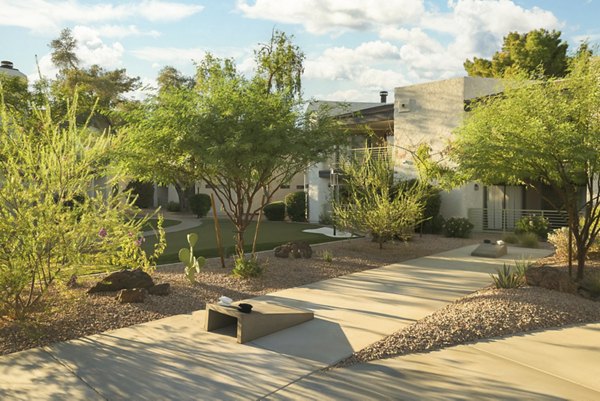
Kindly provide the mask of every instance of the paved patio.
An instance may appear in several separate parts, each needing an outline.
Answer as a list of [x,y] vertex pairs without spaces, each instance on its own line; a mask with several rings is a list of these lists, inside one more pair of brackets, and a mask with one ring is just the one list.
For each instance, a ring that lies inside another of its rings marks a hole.
[[[418,398],[422,394],[447,399],[456,394],[456,400],[507,394],[521,399],[546,394],[559,394],[548,380],[556,380],[556,376],[538,374],[534,364],[530,369],[516,358],[534,355],[545,367],[544,358],[554,360],[557,349],[562,349],[560,366],[568,366],[575,372],[585,369],[593,373],[594,366],[578,365],[584,356],[598,360],[600,346],[597,326],[557,331],[555,344],[531,335],[502,340],[519,343],[495,350],[503,341],[479,343],[428,354],[416,355],[322,373],[321,369],[431,313],[453,300],[489,284],[489,273],[502,264],[523,257],[540,258],[549,252],[511,247],[507,256],[497,260],[469,257],[474,245],[455,250],[274,293],[254,299],[308,309],[315,313],[314,320],[242,345],[232,337],[202,331],[204,312],[177,316],[54,345],[0,357],[0,399],[200,399],[347,399]],[[556,375],[573,384],[571,395],[595,394],[596,388],[557,371]],[[527,352],[517,352],[512,360],[496,361],[522,346]],[[598,339],[595,343],[585,339],[594,334]],[[454,392],[447,392],[445,385],[453,386]],[[520,382],[520,371],[528,372]],[[583,352],[571,352],[572,346]],[[569,330],[583,330],[572,335]],[[562,348],[557,344],[569,344]]]

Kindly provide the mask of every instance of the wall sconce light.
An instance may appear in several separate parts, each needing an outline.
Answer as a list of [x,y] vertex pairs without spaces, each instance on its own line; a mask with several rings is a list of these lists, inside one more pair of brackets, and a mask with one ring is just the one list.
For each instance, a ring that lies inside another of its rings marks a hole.
[[474,190],[477,191],[479,190],[479,184],[475,183],[477,184],[474,184]]

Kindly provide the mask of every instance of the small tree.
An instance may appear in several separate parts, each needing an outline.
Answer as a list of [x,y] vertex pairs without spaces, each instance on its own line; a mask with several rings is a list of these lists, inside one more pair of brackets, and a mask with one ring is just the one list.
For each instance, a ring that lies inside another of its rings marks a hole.
[[142,228],[148,218],[135,219],[137,211],[128,192],[119,192],[118,187],[124,177],[110,163],[113,147],[120,139],[76,124],[76,106],[69,106],[66,120],[54,121],[50,108],[30,110],[26,121],[12,109],[6,108],[0,91],[0,316],[7,315],[22,318],[41,301],[54,281],[78,272],[79,266],[92,265],[103,268],[113,266],[151,270],[164,247],[164,240],[160,240],[151,258],[142,249]]
[[423,203],[425,187],[419,183],[410,184],[405,182],[398,185],[392,193],[393,175],[393,167],[389,157],[385,154],[374,155],[370,150],[366,150],[362,158],[342,162],[343,179],[347,192],[347,199],[343,202],[333,203],[334,218],[337,224],[343,227],[367,234],[371,234],[382,249],[385,242],[397,237],[403,240],[408,240],[414,232],[415,228],[422,220],[424,207]]
[[524,79],[505,82],[504,94],[480,102],[456,132],[457,137],[451,148],[452,157],[458,164],[463,177],[489,183],[523,184],[538,189],[543,185],[550,186],[560,201],[550,198],[546,200],[557,209],[566,211],[575,243],[578,267],[577,278],[582,280],[587,252],[600,231],[600,125],[600,58],[591,56],[586,52],[582,52],[572,62],[569,74],[563,79],[532,82]]

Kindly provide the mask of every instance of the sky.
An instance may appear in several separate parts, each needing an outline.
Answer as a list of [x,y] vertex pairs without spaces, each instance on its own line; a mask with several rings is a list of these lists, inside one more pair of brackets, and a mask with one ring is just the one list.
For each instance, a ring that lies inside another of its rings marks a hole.
[[378,102],[380,89],[392,92],[395,87],[465,75],[463,64],[466,58],[489,57],[501,47],[503,37],[511,31],[525,32],[540,28],[559,30],[573,52],[583,39],[596,46],[600,43],[600,0],[205,0],[201,1],[167,0],[90,1],[84,0],[0,0],[0,59],[12,61],[15,67],[27,74],[31,82],[37,78],[36,55],[43,75],[53,78],[57,71],[51,62],[48,44],[67,26],[78,41],[77,53],[84,66],[98,64],[108,69],[125,68],[130,76],[139,76],[147,87],[154,86],[158,71],[168,64],[191,76],[194,71],[194,60],[200,61],[207,51],[219,57],[233,58],[242,72],[252,75],[254,50],[269,39],[274,28],[294,36],[294,41],[306,55],[303,89],[305,99],[313,99]]

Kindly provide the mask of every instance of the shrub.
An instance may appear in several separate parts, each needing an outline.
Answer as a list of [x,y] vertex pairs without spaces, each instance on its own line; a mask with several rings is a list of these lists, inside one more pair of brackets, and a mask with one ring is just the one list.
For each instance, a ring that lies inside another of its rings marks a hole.
[[135,205],[140,208],[149,208],[153,206],[154,202],[154,184],[152,183],[136,181],[132,181],[127,185],[126,190],[131,190],[131,193],[137,197],[135,201]]
[[[555,257],[563,261],[568,261],[568,234],[569,230],[568,227],[562,227],[551,231],[548,235],[548,242],[552,244],[555,248]],[[600,238],[597,238],[594,242],[590,248],[589,253],[600,252]],[[573,253],[572,257],[575,258],[576,256],[576,246],[575,241],[573,236]]]
[[546,240],[548,235],[549,229],[549,225],[548,221],[545,217],[533,215],[525,216],[519,219],[515,224],[515,234],[533,233],[537,235],[540,240]]
[[510,267],[504,264],[502,269],[496,269],[496,275],[491,274],[492,279],[494,284],[496,288],[508,289],[513,288],[517,288],[521,287],[524,283],[523,277],[518,273],[513,272]]
[[[141,234],[149,217],[135,219],[138,211],[128,193],[114,188],[112,184],[126,178],[109,163],[115,159],[114,149],[119,146],[122,137],[95,132],[77,124],[76,98],[68,109],[65,118],[55,122],[51,110],[31,108],[25,116],[5,107],[0,92],[0,175],[2,183],[0,187],[0,288],[0,317],[7,316],[22,319],[33,309],[42,303],[52,285],[79,272],[82,266],[100,269],[115,267],[152,269],[164,248],[164,233],[161,229],[163,219],[159,216],[159,240],[152,255],[148,256],[141,246],[145,239]],[[90,184],[95,181],[94,193],[90,193]],[[113,179],[108,182],[98,179],[107,176]]]
[[181,207],[179,202],[171,201],[169,201],[167,205],[167,210],[171,212],[179,212],[181,211]]
[[474,226],[467,218],[463,218],[451,217],[445,221],[444,226],[444,235],[447,237],[468,238]]
[[267,219],[271,221],[283,221],[285,218],[285,212],[286,208],[283,201],[279,201],[277,202],[273,202],[264,206],[263,212]]
[[199,218],[206,216],[211,207],[211,200],[209,194],[193,194],[189,199],[189,203],[191,211]]
[[324,261],[331,263],[333,260],[333,253],[329,250],[323,250],[321,255]]
[[519,243],[519,238],[516,234],[512,233],[506,233],[502,238],[502,240],[506,243],[511,244],[515,244]]
[[444,217],[438,214],[439,215],[434,216],[430,219],[425,221],[423,224],[423,233],[430,234],[438,234],[442,232],[444,227],[445,221]]
[[333,225],[333,218],[330,212],[324,211],[320,213],[319,218],[319,223],[323,225]]
[[538,248],[539,246],[538,235],[532,232],[527,232],[518,235],[520,245],[529,248]]
[[259,263],[255,256],[248,259],[242,256],[243,257],[235,257],[235,265],[232,274],[237,277],[244,278],[258,277],[262,274],[264,269]]
[[290,219],[295,222],[306,222],[306,194],[302,191],[298,192],[294,192],[286,195],[285,200],[286,213]]

